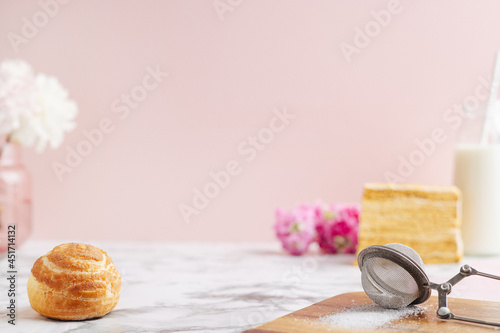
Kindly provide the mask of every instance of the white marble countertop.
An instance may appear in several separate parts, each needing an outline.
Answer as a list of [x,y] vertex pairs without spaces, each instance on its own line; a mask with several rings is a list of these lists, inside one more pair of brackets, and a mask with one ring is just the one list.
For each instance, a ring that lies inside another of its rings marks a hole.
[[[8,283],[7,279],[8,263],[5,257],[0,260],[0,332],[34,332],[38,333],[81,332],[238,332],[268,321],[338,294],[362,290],[359,269],[352,264],[354,255],[320,255],[314,252],[300,257],[289,256],[282,252],[278,243],[180,243],[88,242],[108,252],[122,276],[122,288],[120,301],[112,312],[100,319],[77,322],[64,322],[47,319],[32,310],[27,297],[26,284],[34,261],[60,243],[59,241],[29,241],[17,250],[16,323],[15,327],[7,323],[6,309],[9,299],[7,295]],[[478,277],[472,277],[455,286],[450,297],[500,301],[500,282]],[[457,273],[461,264],[426,265],[427,272],[432,282],[443,282]],[[500,257],[492,258],[467,258],[461,263],[468,263],[477,269],[493,274],[500,274]]]

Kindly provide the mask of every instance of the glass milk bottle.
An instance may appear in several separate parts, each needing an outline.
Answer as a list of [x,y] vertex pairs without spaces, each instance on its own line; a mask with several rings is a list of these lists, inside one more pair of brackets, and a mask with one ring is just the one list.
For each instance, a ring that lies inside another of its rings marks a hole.
[[462,231],[465,253],[469,255],[500,255],[500,143],[497,138],[494,123],[489,124],[488,136],[486,140],[482,140],[485,114],[483,107],[465,112],[460,136],[455,151],[455,185],[462,191],[463,199]]

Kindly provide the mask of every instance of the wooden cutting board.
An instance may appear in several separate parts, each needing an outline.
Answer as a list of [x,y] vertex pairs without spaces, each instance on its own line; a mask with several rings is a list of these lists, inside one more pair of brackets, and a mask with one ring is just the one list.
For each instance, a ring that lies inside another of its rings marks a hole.
[[[443,333],[488,332],[492,333],[500,331],[491,326],[486,326],[449,320],[440,320],[436,315],[438,301],[436,296],[432,296],[428,301],[418,306],[422,308],[423,312],[417,316],[413,316],[392,322],[382,328],[372,329],[357,329],[335,328],[330,325],[323,324],[319,321],[320,317],[336,314],[344,310],[374,303],[363,292],[342,294],[312,305],[252,329],[245,331],[247,333],[309,333],[336,332],[340,333],[365,332],[438,332]],[[452,312],[458,315],[497,322],[500,322],[500,303],[461,299],[449,298],[448,305]]]

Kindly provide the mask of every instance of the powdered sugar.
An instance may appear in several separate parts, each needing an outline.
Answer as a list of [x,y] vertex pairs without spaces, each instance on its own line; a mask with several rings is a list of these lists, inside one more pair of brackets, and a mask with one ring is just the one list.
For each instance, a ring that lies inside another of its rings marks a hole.
[[395,310],[391,309],[386,309],[374,304],[353,307],[336,314],[328,316],[320,317],[320,321],[322,324],[331,326],[336,328],[353,329],[372,329],[386,326],[401,319],[411,317],[417,317],[423,313],[424,309],[421,307],[413,306]]

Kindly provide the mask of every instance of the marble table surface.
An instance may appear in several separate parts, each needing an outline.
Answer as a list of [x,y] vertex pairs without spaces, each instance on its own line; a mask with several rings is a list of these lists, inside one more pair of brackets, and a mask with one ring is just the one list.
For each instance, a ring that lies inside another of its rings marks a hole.
[[[314,251],[305,256],[297,257],[284,254],[277,243],[184,243],[88,242],[108,252],[122,276],[122,288],[120,301],[113,311],[101,319],[76,322],[66,322],[47,319],[32,310],[27,297],[26,284],[34,261],[60,243],[60,241],[36,241],[30,240],[17,250],[16,325],[7,324],[6,308],[8,304],[7,258],[0,259],[0,332],[34,332],[38,333],[81,332],[240,332],[338,294],[362,290],[359,269],[353,265],[354,255],[322,255]],[[455,286],[450,296],[473,299],[500,301],[500,282],[472,276]],[[458,272],[460,264],[426,265],[427,273],[433,282],[444,282]],[[476,269],[493,274],[500,274],[500,257],[467,257],[462,263],[469,263]]]

